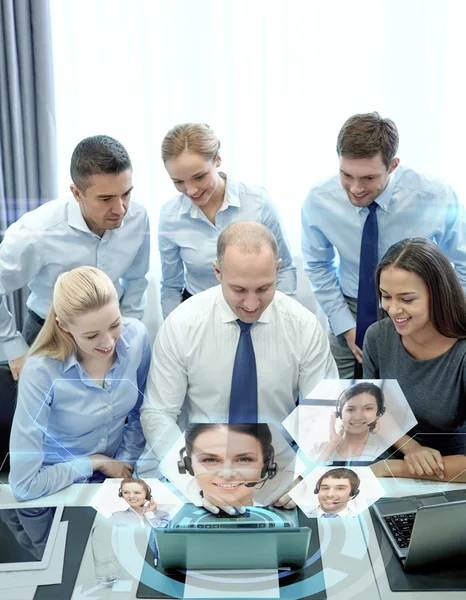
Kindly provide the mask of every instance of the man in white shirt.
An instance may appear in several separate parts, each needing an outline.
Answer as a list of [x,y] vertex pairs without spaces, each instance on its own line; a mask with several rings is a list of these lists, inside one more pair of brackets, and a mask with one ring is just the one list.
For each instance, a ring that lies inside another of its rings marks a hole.
[[181,408],[185,400],[188,422],[233,422],[231,402],[241,325],[249,324],[257,374],[255,418],[259,422],[271,423],[279,426],[295,407],[299,392],[306,396],[323,378],[337,378],[337,368],[330,351],[328,340],[315,316],[295,300],[276,290],[276,279],[280,264],[276,240],[271,232],[262,224],[250,222],[236,222],[227,227],[219,236],[217,248],[217,261],[213,264],[216,275],[221,284],[195,295],[176,308],[163,323],[155,342],[146,398],[141,409],[141,421],[147,444],[145,454],[160,461],[181,435],[178,425]]
[[360,478],[353,470],[346,468],[337,468],[328,471],[321,476],[317,482],[314,491],[318,496],[319,505],[316,509],[310,512],[307,516],[328,519],[340,517],[341,518],[355,518],[358,514],[347,504],[359,494]]
[[[71,177],[73,182],[70,188],[74,198],[52,201],[26,214],[9,227],[0,246],[0,360],[8,360],[13,377],[18,380],[28,348],[41,328],[52,301],[53,289],[57,276],[78,266],[89,265],[101,269],[111,278],[117,290],[123,315],[142,319],[144,311],[150,250],[149,223],[145,208],[130,201],[132,187],[132,166],[127,151],[118,141],[108,136],[99,135],[82,140],[74,150],[71,161]],[[28,310],[22,334],[18,331],[13,317],[7,310],[5,296],[25,286],[29,286],[31,293],[27,301]]]

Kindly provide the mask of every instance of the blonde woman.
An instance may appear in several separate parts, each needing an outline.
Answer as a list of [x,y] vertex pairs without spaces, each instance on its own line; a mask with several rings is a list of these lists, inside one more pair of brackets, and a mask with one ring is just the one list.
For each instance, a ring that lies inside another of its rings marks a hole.
[[162,144],[162,158],[169,176],[180,193],[162,207],[159,224],[159,246],[162,268],[162,285],[161,292],[162,310],[164,318],[186,298],[218,284],[212,265],[216,257],[216,245],[219,234],[231,223],[237,221],[255,221],[266,225],[276,237],[282,262],[278,278],[277,289],[293,297],[296,293],[296,271],[277,209],[264,188],[235,181],[217,169],[221,166],[220,142],[212,130],[205,124],[188,123],[176,126],[166,134]]
[[43,328],[29,351],[19,384],[17,405],[10,440],[10,483],[17,500],[28,500],[53,493],[75,482],[97,481],[107,477],[122,478],[131,476],[134,462],[144,447],[144,440],[139,420],[139,412],[150,362],[150,347],[146,326],[134,319],[122,320],[116,291],[108,275],[93,267],[80,267],[59,276],[54,287],[53,302]]

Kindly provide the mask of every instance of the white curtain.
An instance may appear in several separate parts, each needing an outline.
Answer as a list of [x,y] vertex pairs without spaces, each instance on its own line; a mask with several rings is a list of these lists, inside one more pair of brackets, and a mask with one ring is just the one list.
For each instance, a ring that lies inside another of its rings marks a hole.
[[[336,138],[341,125],[351,114],[376,110],[395,121],[400,131],[400,158],[405,165],[446,178],[462,199],[466,198],[463,145],[466,132],[466,86],[462,85],[466,69],[465,0],[242,0],[51,0],[53,24],[60,187],[65,194],[69,184],[69,160],[74,146],[84,137],[102,132],[117,138],[126,146],[133,160],[135,189],[133,198],[147,205],[155,231],[160,206],[176,193],[160,160],[160,142],[167,131],[176,123],[191,121],[208,123],[222,139],[223,170],[236,178],[265,186],[279,205],[295,255],[300,253],[300,208],[309,186],[337,170]],[[154,247],[154,267],[157,271],[157,253]]]

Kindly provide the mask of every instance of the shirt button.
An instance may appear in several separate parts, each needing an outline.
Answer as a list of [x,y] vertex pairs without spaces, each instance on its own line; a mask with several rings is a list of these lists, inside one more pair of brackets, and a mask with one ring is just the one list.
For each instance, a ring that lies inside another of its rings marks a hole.
[[110,410],[112,409],[112,405],[107,405],[107,409]]
[[110,387],[112,383],[110,382],[112,381],[107,381],[105,382],[108,387]]
[[384,203],[383,208],[386,209],[387,207],[386,203],[385,205]]
[[103,444],[105,442],[105,438],[101,438],[100,442],[101,441]]

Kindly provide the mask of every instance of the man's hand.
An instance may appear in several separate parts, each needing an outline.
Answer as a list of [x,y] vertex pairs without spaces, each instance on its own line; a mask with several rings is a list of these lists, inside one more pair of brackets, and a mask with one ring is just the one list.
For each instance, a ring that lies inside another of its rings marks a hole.
[[413,475],[427,475],[432,476],[433,474],[437,475],[440,479],[444,479],[444,465],[442,455],[438,450],[418,445],[420,446],[407,451],[404,457],[404,461],[407,463],[409,472]]
[[16,359],[8,361],[9,367],[14,380],[18,382],[25,360],[25,356],[23,356]]
[[102,454],[94,454],[89,457],[93,470],[102,472],[110,478],[131,478],[134,468],[130,463],[125,462],[114,459]]
[[354,355],[357,361],[362,364],[362,351],[356,344],[356,328],[353,328],[343,333],[343,334],[349,347]]

